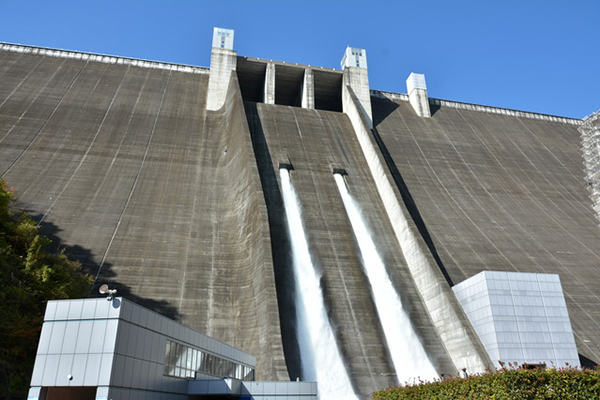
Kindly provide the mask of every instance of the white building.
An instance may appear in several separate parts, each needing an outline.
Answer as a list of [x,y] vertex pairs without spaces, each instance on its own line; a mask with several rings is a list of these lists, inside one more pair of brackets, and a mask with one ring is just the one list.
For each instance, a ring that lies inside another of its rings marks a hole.
[[499,368],[501,361],[505,363],[516,363],[520,366],[544,364],[548,367],[580,366],[579,358],[559,276],[554,274],[546,274],[488,271],[484,271],[454,286],[453,290],[491,358]]
[[48,301],[36,358],[28,400],[168,400],[199,399],[209,396],[227,396],[233,398],[264,400],[268,399],[289,400],[318,398],[316,382],[255,382],[255,357],[191,329],[123,298],[98,298],[70,300]]

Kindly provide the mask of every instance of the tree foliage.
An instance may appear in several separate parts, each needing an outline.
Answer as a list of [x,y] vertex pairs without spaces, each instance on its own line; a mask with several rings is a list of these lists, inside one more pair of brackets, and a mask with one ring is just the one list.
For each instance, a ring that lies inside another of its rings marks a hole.
[[372,399],[377,400],[426,399],[596,399],[600,398],[600,371],[577,368],[522,369],[518,368],[503,368],[496,372],[464,378],[452,378],[441,381],[416,383],[384,390],[374,393]]
[[91,283],[90,278],[80,272],[82,267],[79,262],[69,260],[63,252],[51,253],[44,250],[51,241],[39,233],[39,227],[27,213],[12,210],[11,206],[14,200],[14,194],[4,180],[0,179],[0,398],[25,398],[28,389],[40,331],[47,300],[80,297],[88,291]]

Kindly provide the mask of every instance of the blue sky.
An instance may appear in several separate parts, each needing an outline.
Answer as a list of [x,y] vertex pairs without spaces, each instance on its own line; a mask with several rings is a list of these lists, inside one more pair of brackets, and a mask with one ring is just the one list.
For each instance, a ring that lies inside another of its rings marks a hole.
[[242,55],[337,68],[346,46],[361,47],[367,50],[371,88],[406,93],[405,80],[411,71],[426,74],[429,95],[433,97],[580,118],[600,109],[600,22],[600,0],[522,0],[332,1],[267,1],[133,0],[76,1],[70,0],[0,0],[0,41],[197,65],[209,66],[212,28],[218,26],[236,30],[234,48]]

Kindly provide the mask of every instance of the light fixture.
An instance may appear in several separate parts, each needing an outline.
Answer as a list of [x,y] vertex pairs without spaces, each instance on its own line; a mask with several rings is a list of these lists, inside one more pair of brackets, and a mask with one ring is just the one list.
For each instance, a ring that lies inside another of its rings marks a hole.
[[99,289],[99,292],[102,294],[107,294],[107,301],[111,301],[113,298],[113,297],[117,292],[117,290],[115,289],[109,289],[108,285],[106,284],[102,284]]

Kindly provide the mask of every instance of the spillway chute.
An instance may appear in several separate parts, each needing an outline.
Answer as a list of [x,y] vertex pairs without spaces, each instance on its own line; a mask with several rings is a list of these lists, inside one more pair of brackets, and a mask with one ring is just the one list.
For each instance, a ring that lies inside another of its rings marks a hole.
[[390,278],[381,256],[378,251],[372,236],[364,220],[359,206],[349,193],[346,183],[342,174],[334,173],[334,177],[343,202],[362,257],[363,268],[372,289],[372,295],[382,327],[390,355],[400,383],[409,382],[419,379],[432,381],[438,377],[437,373],[424,349],[420,339],[414,330],[410,319]]
[[303,380],[318,382],[320,399],[357,399],[347,372],[328,317],[320,284],[320,275],[315,267],[309,249],[307,238],[302,219],[300,203],[291,183],[289,169],[281,168],[280,173],[282,192],[290,237],[291,241],[296,299],[295,300],[298,344],[299,344]]

